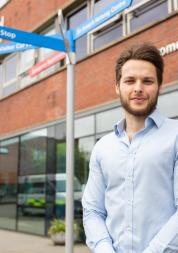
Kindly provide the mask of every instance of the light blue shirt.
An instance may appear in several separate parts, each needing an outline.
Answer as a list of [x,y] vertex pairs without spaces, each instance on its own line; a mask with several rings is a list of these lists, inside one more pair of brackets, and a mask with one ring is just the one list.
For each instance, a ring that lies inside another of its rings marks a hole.
[[178,213],[177,209],[178,203],[178,121],[166,118],[161,115],[157,109],[145,120],[145,128],[136,133],[130,143],[127,135],[124,129],[125,120],[120,121],[115,128],[115,132],[109,134],[100,139],[96,144],[91,155],[89,176],[82,200],[84,212],[84,225],[87,241],[87,245],[96,253],[178,253]]

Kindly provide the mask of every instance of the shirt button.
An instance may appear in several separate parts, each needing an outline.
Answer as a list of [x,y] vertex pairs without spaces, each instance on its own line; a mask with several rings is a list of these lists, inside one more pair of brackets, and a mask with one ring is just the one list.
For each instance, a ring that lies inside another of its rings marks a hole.
[[131,231],[131,227],[129,225],[126,229],[127,231]]

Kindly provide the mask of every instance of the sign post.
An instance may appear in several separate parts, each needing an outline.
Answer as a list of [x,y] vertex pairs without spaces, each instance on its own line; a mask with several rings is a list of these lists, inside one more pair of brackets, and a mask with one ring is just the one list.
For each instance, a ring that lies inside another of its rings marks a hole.
[[65,44],[67,57],[67,98],[66,127],[66,175],[67,173],[66,182],[66,215],[65,219],[66,225],[66,232],[65,237],[66,235],[65,253],[73,253],[73,247],[74,241],[73,234],[74,212],[74,179],[74,123],[74,96],[75,74],[75,56],[74,49],[75,47],[72,32],[68,32],[68,38],[67,38],[64,26],[63,15],[61,9],[58,12],[58,17],[60,32],[63,38]]

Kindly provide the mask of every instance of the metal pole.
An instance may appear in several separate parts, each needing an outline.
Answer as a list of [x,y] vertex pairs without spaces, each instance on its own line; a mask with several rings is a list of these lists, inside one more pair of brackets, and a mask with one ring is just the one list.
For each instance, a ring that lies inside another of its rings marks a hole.
[[[66,241],[65,252],[68,253],[73,253],[73,232],[74,210],[74,197],[73,189],[74,167],[74,70],[75,58],[74,60],[74,61],[68,61],[67,66],[67,112],[66,119],[67,123],[66,130],[66,171],[67,175],[66,182]],[[75,53],[71,53],[71,59],[75,57]]]
[[67,106],[66,119],[66,176],[66,214],[65,220],[66,224],[65,253],[73,253],[73,234],[74,212],[74,194],[73,188],[74,181],[73,183],[74,173],[74,84],[75,78],[74,74],[75,58],[75,53],[72,51],[75,51],[75,43],[73,38],[71,30],[68,34],[69,37],[67,38],[64,25],[62,10],[58,9],[58,21],[61,35],[62,35],[66,49],[67,59],[67,99],[66,108]]

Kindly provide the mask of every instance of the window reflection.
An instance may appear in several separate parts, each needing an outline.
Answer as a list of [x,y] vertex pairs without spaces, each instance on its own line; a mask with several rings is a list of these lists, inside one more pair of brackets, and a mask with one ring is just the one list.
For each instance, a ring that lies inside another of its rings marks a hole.
[[18,230],[32,233],[45,235],[45,221],[46,199],[46,178],[45,171],[46,173],[47,145],[47,129],[43,129],[41,130],[32,132],[21,137],[20,148],[20,169],[19,173],[20,175],[18,183],[19,183],[18,206]]
[[[67,20],[68,22],[68,29],[74,29],[76,28],[87,20],[87,8],[88,7],[84,6],[73,14],[69,16]],[[86,56],[87,54],[87,37],[86,35],[80,38],[76,41],[76,56],[77,60],[78,60]]]
[[94,50],[95,50],[102,47],[103,46],[113,42],[115,40],[117,40],[122,37],[123,33],[123,30],[122,21],[116,21],[118,22],[114,22],[100,30],[97,31],[94,35]]
[[5,228],[11,229],[15,229],[16,227],[16,206],[17,184],[17,177],[18,155],[18,138],[13,138],[6,141],[2,141],[0,147],[0,227]]
[[75,140],[75,174],[76,176],[79,180],[82,185],[83,185],[86,183],[88,176],[89,161],[90,157],[91,151],[94,145],[94,136],[90,136],[92,137],[88,137],[80,138]]
[[42,130],[33,132],[28,134],[21,137],[20,154],[21,154],[20,165],[20,175],[38,174],[45,173],[46,165],[46,156],[47,140],[46,142],[47,136],[46,138],[47,134],[46,128]]

